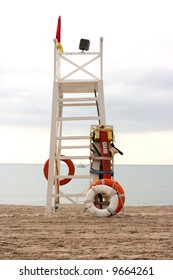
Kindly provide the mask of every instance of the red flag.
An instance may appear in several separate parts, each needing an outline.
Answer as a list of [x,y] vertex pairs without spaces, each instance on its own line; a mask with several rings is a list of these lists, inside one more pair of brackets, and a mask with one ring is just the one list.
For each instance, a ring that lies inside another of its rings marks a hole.
[[59,44],[61,41],[61,16],[59,16],[57,26],[56,34],[56,38]]

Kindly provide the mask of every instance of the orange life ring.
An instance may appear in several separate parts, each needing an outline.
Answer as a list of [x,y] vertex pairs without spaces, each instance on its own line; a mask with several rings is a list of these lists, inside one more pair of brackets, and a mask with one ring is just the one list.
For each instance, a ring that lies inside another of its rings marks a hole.
[[[69,159],[60,159],[67,164],[69,170],[68,175],[73,176],[75,172],[75,168],[73,162]],[[49,159],[45,162],[43,170],[45,178],[48,180],[49,164]],[[60,185],[64,185],[68,183],[73,179],[71,178],[63,178],[59,180],[60,184]]]
[[90,189],[91,188],[95,186],[100,185],[100,184],[109,186],[116,190],[118,195],[118,206],[115,212],[116,213],[120,212],[123,207],[123,206],[125,202],[125,193],[121,185],[117,182],[111,179],[99,179],[101,180],[97,180],[90,185]]

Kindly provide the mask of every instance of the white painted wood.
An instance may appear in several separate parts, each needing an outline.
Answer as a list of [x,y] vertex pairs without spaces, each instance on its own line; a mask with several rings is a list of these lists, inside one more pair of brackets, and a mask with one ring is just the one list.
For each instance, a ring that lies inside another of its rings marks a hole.
[[103,86],[103,82],[101,79],[98,83],[98,87],[99,93],[98,97],[99,101],[98,103],[100,115],[100,125],[106,125],[105,107],[104,98]]
[[98,98],[94,98],[90,97],[92,98],[88,97],[86,98],[82,97],[84,98],[60,98],[56,101],[59,102],[64,102],[62,103],[67,102],[79,102],[77,101],[81,102],[79,101],[83,102],[88,101],[86,102],[93,101],[98,101]]
[[98,83],[99,79],[94,80],[77,80],[79,79],[73,80],[65,80],[61,79],[59,82],[60,91],[64,93],[94,93],[94,90],[98,91]]
[[54,176],[55,179],[66,178],[82,179],[89,179],[90,177],[90,175],[65,175],[67,176],[63,175],[58,175]]
[[76,107],[89,106],[94,106],[97,104],[95,103],[66,103],[68,104],[63,104],[63,107]]
[[84,116],[86,117],[80,116],[82,117],[60,117],[56,119],[59,121],[74,121],[89,120],[99,120],[100,118],[101,117],[93,116]]
[[[67,196],[72,197],[84,197],[87,195],[85,194],[76,194],[78,193],[74,194],[65,194],[61,192],[61,194],[57,195],[58,197],[63,197]],[[55,195],[52,196],[55,197],[57,196]]]
[[56,100],[57,98],[58,86],[57,82],[54,82],[53,87],[53,95],[52,106],[52,110],[51,129],[50,143],[49,160],[49,170],[48,181],[47,192],[47,196],[46,209],[47,213],[51,213],[52,209],[52,200],[53,186],[54,178],[53,178],[55,166],[54,165],[54,159],[56,147],[56,131],[57,133],[56,126],[56,120],[57,110],[58,108]]
[[89,64],[93,62],[100,57],[98,56],[97,56],[92,59],[91,59],[87,62],[80,66],[69,59],[63,55],[62,58],[71,64],[76,67],[76,69],[72,71],[63,77],[63,79],[66,79],[74,74],[79,71],[83,71],[85,73],[90,77],[95,78],[93,79],[98,79],[98,77],[94,75],[90,72],[85,69],[85,67]]
[[90,139],[90,138],[89,134],[88,136],[84,136],[80,135],[82,136],[77,135],[73,136],[69,135],[71,136],[60,136],[55,139],[59,140],[57,139],[66,140],[86,140]]
[[73,156],[65,156],[59,155],[61,156],[55,156],[55,159],[63,159],[61,160],[66,159],[89,159],[89,156],[84,155],[80,155],[79,157],[79,155]]
[[76,146],[61,146],[61,149],[89,149],[90,147],[90,145],[80,145]]
[[[95,175],[87,174],[61,175],[61,166],[60,161],[64,159],[70,159],[74,161],[79,160],[84,160],[90,162],[89,155],[90,157],[90,128],[88,125],[88,135],[79,135],[80,127],[78,129],[78,121],[83,121],[83,126],[86,126],[85,120],[98,123],[103,125],[106,124],[104,103],[103,80],[103,38],[100,38],[100,48],[99,52],[67,52],[61,53],[57,48],[57,42],[55,38],[54,43],[54,80],[52,104],[51,132],[50,141],[49,164],[49,170],[46,209],[47,213],[52,213],[57,203],[60,203],[59,198],[63,196],[73,203],[77,203],[71,198],[76,197],[80,197],[80,194],[63,194],[59,189],[59,179],[64,178],[81,179],[88,179],[88,187],[91,180],[91,176],[95,177],[99,175]],[[67,121],[71,121],[74,128],[74,133],[73,135],[68,135],[68,131],[65,131],[63,124]],[[61,67],[62,63],[66,63],[73,67],[73,69],[66,73],[61,74]],[[76,107],[76,112],[80,113],[82,109],[78,106],[85,106],[85,113],[89,113],[82,117],[82,113],[74,115],[74,113],[70,115],[71,110],[75,110],[68,107]],[[91,115],[89,107],[92,106],[96,106],[96,115]],[[97,64],[99,68],[97,74],[93,71],[87,69],[94,69],[96,64]],[[65,110],[69,110],[69,115],[63,116],[63,110],[65,106]],[[83,59],[86,60],[81,63],[76,62],[76,58]],[[73,77],[78,74],[82,74],[82,79]],[[62,156],[62,150],[66,150],[67,154]],[[71,149],[75,155],[68,155]],[[67,141],[75,141],[73,145]],[[56,183],[56,187],[54,192],[54,180]],[[86,141],[82,146],[81,141],[84,140]],[[57,166],[58,172],[57,174],[55,166]],[[88,149],[88,156],[86,153],[86,149]],[[79,97],[75,97],[77,93]]]

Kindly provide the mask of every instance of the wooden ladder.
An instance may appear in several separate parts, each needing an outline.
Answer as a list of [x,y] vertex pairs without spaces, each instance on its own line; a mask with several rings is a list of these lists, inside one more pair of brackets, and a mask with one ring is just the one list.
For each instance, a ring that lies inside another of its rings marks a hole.
[[49,164],[49,168],[47,192],[46,212],[51,213],[57,211],[60,201],[60,197],[64,197],[71,202],[75,203],[74,197],[83,196],[79,194],[64,194],[60,185],[60,181],[62,178],[71,179],[88,179],[88,187],[90,182],[90,174],[76,175],[62,175],[60,162],[63,160],[72,160],[74,164],[84,161],[89,164],[90,148],[90,125],[94,124],[105,125],[105,108],[104,103],[102,59],[103,53],[103,38],[100,38],[100,50],[97,52],[61,52],[57,47],[57,42],[55,38],[54,43],[54,79],[53,88],[52,109],[50,141]]

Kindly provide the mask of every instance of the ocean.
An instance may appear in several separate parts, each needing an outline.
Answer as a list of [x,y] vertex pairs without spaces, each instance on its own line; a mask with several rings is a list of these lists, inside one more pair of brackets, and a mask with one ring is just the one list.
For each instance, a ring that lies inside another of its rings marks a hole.
[[[115,180],[121,184],[125,192],[126,199],[125,204],[127,206],[148,206],[153,205],[157,206],[168,205],[173,205],[173,165],[115,165],[114,174]],[[45,206],[46,204],[47,182],[43,174],[43,164],[0,164],[0,204],[25,205]],[[88,188],[88,180],[84,179],[74,179],[65,186],[61,186],[61,190],[65,193],[85,193]],[[76,174],[89,174],[89,166],[82,168],[76,167]],[[61,165],[61,166],[65,175],[67,171],[65,165]],[[77,198],[77,202],[83,203],[84,198]],[[63,203],[69,203],[65,198],[61,198]]]

